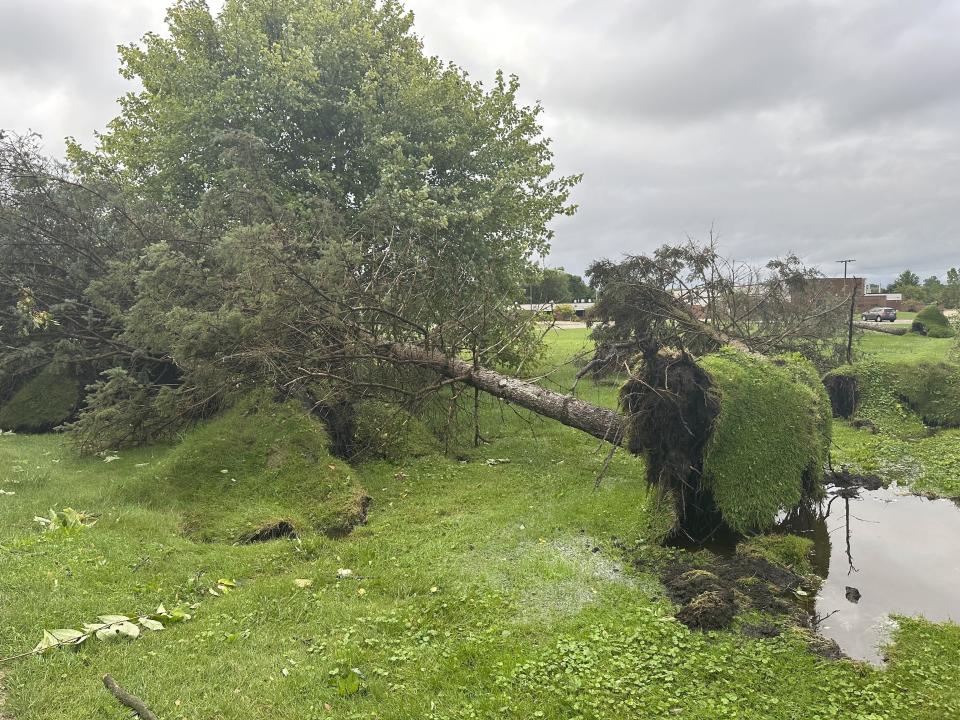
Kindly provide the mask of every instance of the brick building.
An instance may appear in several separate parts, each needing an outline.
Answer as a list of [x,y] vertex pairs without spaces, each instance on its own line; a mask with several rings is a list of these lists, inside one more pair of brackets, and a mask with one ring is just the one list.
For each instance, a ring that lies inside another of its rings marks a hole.
[[818,288],[840,297],[849,297],[856,287],[857,294],[855,307],[857,313],[876,307],[890,307],[900,311],[902,302],[902,295],[893,293],[868,293],[866,279],[858,277],[841,278],[817,278],[810,281]]

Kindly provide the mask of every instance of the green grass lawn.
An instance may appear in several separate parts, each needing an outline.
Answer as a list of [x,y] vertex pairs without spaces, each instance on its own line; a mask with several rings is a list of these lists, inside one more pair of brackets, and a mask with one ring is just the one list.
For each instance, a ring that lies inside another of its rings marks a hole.
[[876,332],[865,331],[860,334],[857,344],[858,356],[865,358],[894,361],[937,361],[949,358],[955,351],[957,340],[930,338],[914,334],[897,336]]
[[[63,437],[0,435],[0,657],[30,650],[46,628],[77,628],[103,614],[151,613],[157,606],[195,605],[193,619],[131,641],[89,642],[82,647],[0,664],[6,696],[3,720],[85,720],[129,717],[99,683],[104,672],[144,699],[163,720],[362,718],[787,718],[944,719],[960,714],[960,627],[902,620],[888,670],[820,659],[808,652],[798,632],[760,640],[729,631],[700,634],[677,623],[657,579],[633,569],[618,546],[642,554],[656,545],[670,519],[645,489],[642,460],[618,452],[598,488],[594,484],[608,451],[582,433],[485,399],[481,429],[492,444],[403,462],[317,468],[363,486],[372,499],[367,523],[340,540],[305,526],[300,539],[241,546],[185,530],[204,518],[231,518],[256,502],[278,514],[310,514],[303,494],[277,494],[265,481],[261,498],[204,491],[183,495],[184,484],[229,482],[244,455],[242,446],[225,457],[205,458],[197,467],[226,469],[227,474],[190,470],[183,449],[160,447],[116,453],[119,459],[79,458]],[[100,515],[94,527],[43,533],[33,517],[67,506]],[[564,330],[551,333],[551,359],[566,359],[588,344],[585,330]],[[583,381],[577,391],[584,399],[613,404],[618,384]],[[545,377],[545,383],[569,390],[577,367],[571,363]],[[364,675],[358,692],[341,678],[353,667]],[[164,473],[178,473],[168,496]],[[354,571],[350,579],[338,579],[339,568]]]

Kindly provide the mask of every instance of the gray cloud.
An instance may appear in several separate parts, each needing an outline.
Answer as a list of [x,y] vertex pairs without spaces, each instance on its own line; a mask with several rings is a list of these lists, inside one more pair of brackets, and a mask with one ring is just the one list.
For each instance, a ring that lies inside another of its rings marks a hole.
[[[642,251],[716,228],[728,254],[758,260],[793,250],[831,273],[836,257],[858,257],[857,272],[885,280],[906,266],[926,276],[960,264],[957,215],[960,201],[960,4],[949,0],[771,0],[752,3],[694,0],[677,3],[629,0],[484,0],[408,0],[428,50],[464,67],[476,78],[490,80],[498,67],[520,76],[524,100],[545,104],[544,124],[561,170],[586,175],[574,198],[582,207],[575,217],[559,221],[550,262],[579,272],[595,257]],[[117,74],[116,45],[162,29],[163,0],[4,0],[0,5],[0,127],[41,130],[55,152],[64,134],[86,141],[116,113],[115,98],[130,88]]]
[[836,257],[858,257],[857,271],[884,280],[908,265],[924,276],[960,264],[960,238],[956,218],[960,195],[960,90],[953,78],[960,76],[960,6],[951,2],[898,3],[891,0],[781,1],[742,3],[695,0],[679,3],[569,0],[559,3],[534,0],[518,8],[503,0],[474,3],[470,0],[410,0],[429,50],[453,58],[481,79],[501,67],[520,75],[526,98],[543,100],[560,168],[586,174],[576,197],[582,208],[575,218],[556,223],[557,237],[549,262],[580,270],[594,257],[641,251],[687,236],[703,237],[714,225],[726,250],[738,257],[758,260],[793,250],[832,273]]

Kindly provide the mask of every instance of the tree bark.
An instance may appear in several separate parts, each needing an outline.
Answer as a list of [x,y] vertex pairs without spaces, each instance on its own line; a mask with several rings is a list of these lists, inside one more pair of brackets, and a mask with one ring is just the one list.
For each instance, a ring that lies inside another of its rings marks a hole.
[[859,329],[894,335],[906,335],[910,330],[910,326],[906,325],[887,325],[883,323],[863,321],[854,321],[853,326]]
[[594,405],[571,396],[555,392],[536,384],[508,376],[492,370],[475,366],[459,358],[446,356],[440,352],[427,350],[413,345],[394,343],[383,348],[387,354],[400,363],[413,364],[431,369],[444,377],[455,379],[489,394],[589,434],[599,439],[618,445],[624,440],[625,418],[620,412]]

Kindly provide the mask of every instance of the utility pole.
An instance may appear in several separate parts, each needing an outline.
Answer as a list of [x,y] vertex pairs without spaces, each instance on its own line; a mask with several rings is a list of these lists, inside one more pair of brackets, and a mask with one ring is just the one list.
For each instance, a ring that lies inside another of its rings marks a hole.
[[844,264],[844,279],[847,279],[847,270],[848,264],[856,262],[856,259],[846,259],[842,260],[838,260],[835,262]]
[[851,296],[848,325],[848,333],[846,353],[846,358],[847,364],[852,364],[852,351],[854,324],[854,317],[856,304],[857,286],[855,283]]

